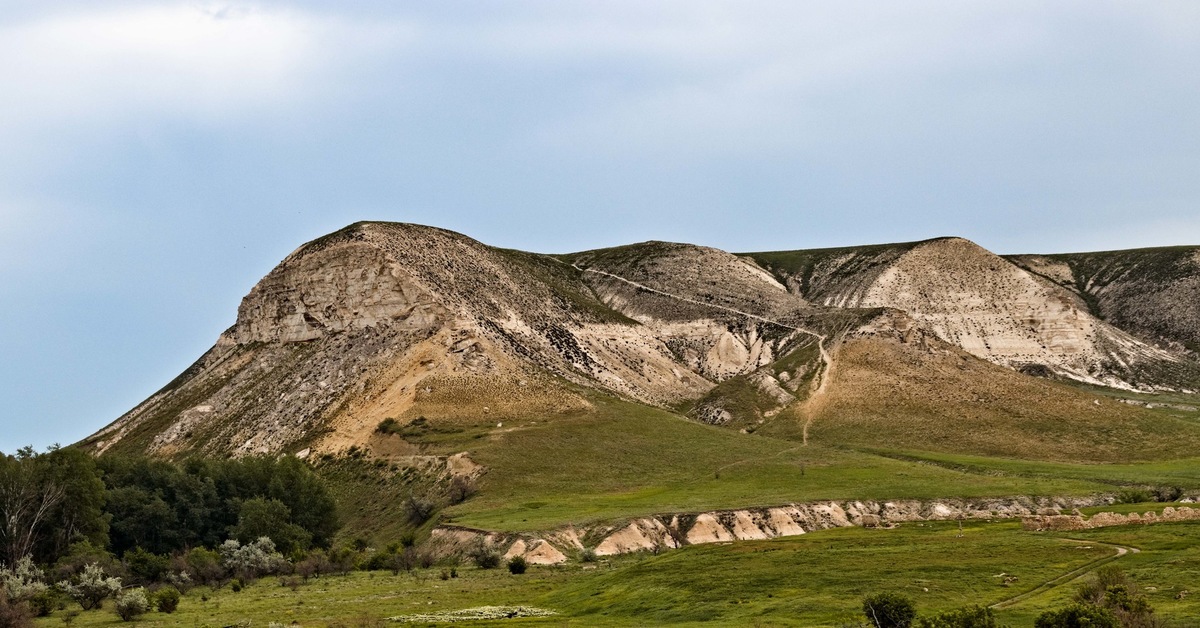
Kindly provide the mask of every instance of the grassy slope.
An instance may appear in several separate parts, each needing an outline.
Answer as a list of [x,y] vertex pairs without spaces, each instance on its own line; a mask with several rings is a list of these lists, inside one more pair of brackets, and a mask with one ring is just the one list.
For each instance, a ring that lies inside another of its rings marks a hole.
[[1110,465],[1018,461],[992,457],[971,457],[972,469],[958,460],[938,461],[931,454],[883,452],[877,453],[817,445],[802,446],[794,440],[741,433],[687,421],[669,413],[598,396],[594,412],[497,430],[486,438],[448,444],[447,451],[469,449],[472,458],[489,467],[477,496],[445,512],[455,523],[497,530],[534,530],[648,514],[757,506],[830,499],[879,499],[1084,494],[1114,490],[1117,485],[1138,483],[1200,486],[1189,461]]
[[[1015,522],[968,522],[960,533],[956,523],[908,524],[892,530],[841,529],[776,540],[690,547],[658,556],[643,554],[604,561],[584,570],[579,564],[533,569],[522,577],[463,566],[460,578],[442,581],[436,575],[440,568],[396,576],[383,572],[320,578],[294,592],[267,578],[239,593],[198,589],[185,596],[176,615],[147,614],[139,626],[220,626],[248,620],[257,626],[273,621],[304,626],[366,626],[383,617],[492,605],[531,605],[560,612],[552,619],[514,620],[470,625],[703,625],[834,626],[857,622],[861,596],[878,591],[896,591],[912,598],[921,612],[928,613],[974,603],[992,604],[1036,588],[1042,583],[1114,553],[1099,542],[1136,546],[1143,551],[1117,560],[1147,592],[1149,600],[1161,616],[1181,622],[1200,615],[1200,594],[1174,599],[1200,581],[1200,523],[1178,523],[1119,527],[1059,534],[1023,532]],[[1003,624],[1026,627],[1039,612],[1066,602],[1077,584],[1069,582],[997,613]],[[122,626],[109,605],[106,610],[84,613],[73,622],[78,626]],[[63,610],[37,622],[42,626],[62,625]],[[1018,578],[1006,587],[1000,574]]]

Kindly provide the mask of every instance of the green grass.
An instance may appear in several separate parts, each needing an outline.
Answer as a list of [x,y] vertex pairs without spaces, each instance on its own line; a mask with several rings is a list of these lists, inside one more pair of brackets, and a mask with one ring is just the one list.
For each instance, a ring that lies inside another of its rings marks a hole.
[[1014,479],[1076,481],[1115,490],[1121,487],[1150,486],[1178,487],[1193,490],[1200,489],[1200,458],[1195,458],[1123,464],[1088,464],[1036,461],[924,452],[897,452],[874,450],[878,454],[894,458],[924,463],[987,478],[1005,477]]
[[[513,576],[501,569],[485,571],[463,566],[458,579],[439,580],[440,567],[397,576],[382,572],[323,577],[292,591],[268,577],[238,593],[197,589],[185,596],[176,615],[146,614],[139,626],[223,626],[246,620],[260,626],[272,621],[303,626],[372,625],[358,622],[405,614],[452,610],[487,605],[529,605],[558,611],[556,618],[473,623],[468,625],[567,625],[590,626],[691,625],[836,626],[858,621],[860,598],[869,593],[892,591],[913,598],[919,612],[930,613],[971,604],[992,604],[1017,596],[1073,570],[1097,566],[1116,553],[1106,542],[1142,549],[1116,560],[1144,589],[1160,615],[1180,622],[1200,615],[1200,595],[1175,597],[1200,583],[1200,523],[1179,523],[1118,527],[1059,534],[1024,532],[1016,522],[971,521],[961,530],[952,522],[906,524],[892,530],[838,529],[767,541],[695,546],[654,556],[645,553],[586,565],[575,563],[554,567],[534,567],[524,576]],[[1028,627],[1039,612],[1066,603],[1079,583],[1070,581],[997,612],[1002,624]],[[82,613],[73,624],[79,626],[121,626],[109,603],[105,610]],[[62,625],[63,610],[38,621],[39,626]]]
[[[981,474],[917,460],[905,460],[845,449],[802,445],[794,440],[746,434],[687,421],[664,411],[598,397],[593,412],[549,421],[518,425],[511,431],[497,431],[486,439],[460,443],[476,461],[488,467],[477,496],[443,513],[457,524],[495,530],[536,530],[650,514],[773,505],[818,500],[926,498],[1085,494],[1112,490],[1112,486],[1080,473],[1080,477],[1030,476],[1015,474]],[[1136,465],[1126,465],[1126,472],[1136,475]]]

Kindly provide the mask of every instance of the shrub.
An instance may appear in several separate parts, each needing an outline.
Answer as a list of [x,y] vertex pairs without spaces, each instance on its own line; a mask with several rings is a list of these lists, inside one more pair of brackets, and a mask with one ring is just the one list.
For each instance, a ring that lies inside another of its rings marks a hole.
[[222,567],[220,554],[214,551],[203,548],[193,548],[184,557],[184,562],[192,578],[200,583],[213,586],[223,583],[228,576],[227,571]]
[[1121,504],[1134,504],[1155,501],[1154,497],[1149,490],[1141,488],[1131,488],[1122,490],[1116,495],[1116,503]]
[[435,505],[432,501],[414,496],[410,496],[405,501],[403,507],[406,517],[409,523],[414,526],[421,526],[431,518],[435,510]]
[[46,589],[29,597],[27,603],[30,611],[37,617],[45,617],[50,615],[61,602],[58,596],[52,589]]
[[1117,619],[1111,611],[1100,607],[1077,603],[1063,609],[1046,611],[1037,617],[1035,621],[1035,628],[1121,628]]
[[1180,500],[1183,496],[1184,492],[1181,487],[1157,487],[1152,491],[1155,501],[1162,502],[1175,502]]
[[0,589],[0,625],[9,628],[28,628],[34,626],[28,608],[25,603],[18,601],[10,600],[7,594],[1,586]]
[[459,504],[465,501],[475,494],[476,490],[475,484],[470,478],[461,476],[455,476],[451,482],[450,486],[447,493],[447,497],[451,505]]
[[45,582],[45,576],[41,569],[36,566],[29,555],[21,559],[11,568],[0,569],[0,587],[11,604],[23,605],[26,611],[38,617],[48,616],[54,609],[57,601],[53,592]]
[[177,610],[181,597],[181,592],[173,587],[162,587],[155,595],[155,606],[158,612],[171,614]]
[[1127,628],[1139,628],[1157,625],[1153,609],[1138,586],[1116,565],[1107,565],[1096,570],[1089,579],[1082,584],[1076,594],[1075,601],[1081,604],[1093,606],[1108,610],[1118,620],[1119,624]]
[[501,558],[500,554],[493,550],[483,543],[480,543],[470,550],[470,558],[475,562],[477,566],[483,569],[492,569],[499,565]]
[[589,563],[596,562],[597,556],[594,549],[587,548],[583,550],[580,557],[582,562]]
[[144,550],[139,546],[124,553],[123,561],[129,573],[135,581],[147,584],[160,581],[170,569],[170,557],[156,554]]
[[911,626],[916,616],[915,608],[911,600],[901,595],[887,592],[865,597],[863,601],[863,611],[868,621],[868,625],[878,628],[907,628]]
[[991,608],[973,606],[940,613],[927,618],[919,618],[916,625],[920,628],[997,628],[998,624]]
[[528,565],[526,560],[521,556],[516,556],[508,561],[507,566],[511,574],[518,575],[523,574],[526,572]]
[[334,567],[325,552],[318,550],[311,552],[302,560],[296,563],[295,568],[295,573],[300,576],[306,581],[310,578],[334,572]]
[[117,596],[115,604],[115,611],[122,620],[128,622],[136,619],[147,612],[150,608],[150,603],[145,590],[141,587],[120,592]]
[[73,581],[62,581],[56,586],[79,604],[83,610],[89,610],[100,607],[105,599],[114,595],[121,589],[121,579],[107,576],[103,568],[97,564],[93,563],[84,567],[83,571]]
[[280,572],[287,563],[285,559],[276,551],[274,542],[268,537],[261,537],[255,541],[244,545],[235,540],[231,539],[224,542],[220,548],[221,560],[226,569],[235,574],[242,580],[252,580],[263,575],[271,574]]

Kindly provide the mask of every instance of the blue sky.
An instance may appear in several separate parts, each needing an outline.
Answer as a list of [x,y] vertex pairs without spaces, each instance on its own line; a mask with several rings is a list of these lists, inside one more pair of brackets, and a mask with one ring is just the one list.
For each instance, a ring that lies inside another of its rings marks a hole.
[[806,248],[962,235],[998,252],[1051,252],[1200,243],[1200,2],[812,2],[790,1],[568,2],[0,2],[0,450],[74,442],[117,417],[190,365],[234,319],[238,302],[259,278],[300,243],[360,219],[411,221],[458,230],[490,244],[549,253],[656,239],[695,242],[734,251]]

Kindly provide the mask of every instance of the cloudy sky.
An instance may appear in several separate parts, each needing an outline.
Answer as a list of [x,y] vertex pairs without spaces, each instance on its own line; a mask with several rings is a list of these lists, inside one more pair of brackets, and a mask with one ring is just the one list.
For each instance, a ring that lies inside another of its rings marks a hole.
[[653,239],[700,243],[735,251],[806,248],[962,235],[998,252],[1050,252],[1200,243],[1200,4],[1192,0],[1144,2],[801,1],[407,2],[0,2],[0,450],[73,442],[107,423],[173,378],[233,323],[238,302],[257,280],[300,243],[360,219],[409,221],[451,228],[491,244],[545,252],[562,252]]

